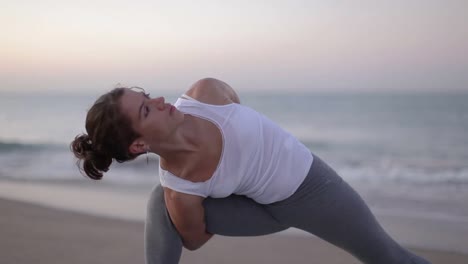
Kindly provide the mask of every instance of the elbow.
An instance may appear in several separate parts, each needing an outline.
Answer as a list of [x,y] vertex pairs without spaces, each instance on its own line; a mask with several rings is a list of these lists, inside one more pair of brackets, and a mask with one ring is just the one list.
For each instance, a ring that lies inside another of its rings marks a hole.
[[185,248],[190,251],[194,251],[200,248],[201,248],[202,244],[189,243],[183,242],[183,244],[184,248]]
[[182,243],[184,247],[185,248],[190,251],[194,251],[202,247],[213,235],[205,232],[201,233],[197,233],[196,235],[183,236],[182,234]]

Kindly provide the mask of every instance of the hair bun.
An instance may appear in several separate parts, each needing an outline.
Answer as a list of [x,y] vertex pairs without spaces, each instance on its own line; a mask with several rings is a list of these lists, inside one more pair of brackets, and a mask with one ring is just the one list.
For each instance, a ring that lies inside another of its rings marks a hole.
[[81,134],[81,135],[76,136],[72,143],[71,144],[71,149],[75,156],[79,159],[86,159],[86,157],[93,149],[92,143],[90,138],[89,136],[85,134]]
[[[75,138],[70,145],[71,150],[78,159],[77,164],[81,171],[85,170],[84,171],[89,178],[96,180],[100,180],[103,176],[103,172],[107,172],[112,162],[112,157],[105,153],[96,150],[96,146],[93,146],[92,142],[87,134],[82,134],[75,137]],[[80,165],[82,161],[82,169]]]

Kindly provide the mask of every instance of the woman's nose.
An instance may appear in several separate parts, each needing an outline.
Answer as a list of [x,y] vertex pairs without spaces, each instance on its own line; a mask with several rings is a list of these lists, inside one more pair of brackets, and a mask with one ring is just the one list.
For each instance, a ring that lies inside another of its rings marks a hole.
[[164,108],[165,102],[165,98],[163,97],[155,97],[157,98],[153,98],[152,101],[156,106],[159,110],[163,110]]

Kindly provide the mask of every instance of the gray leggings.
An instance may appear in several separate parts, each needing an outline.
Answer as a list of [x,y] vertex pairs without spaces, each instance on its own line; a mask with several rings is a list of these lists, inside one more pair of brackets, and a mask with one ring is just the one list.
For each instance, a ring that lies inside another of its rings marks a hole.
[[[298,228],[311,233],[347,251],[364,263],[381,264],[404,264],[408,263],[421,264],[429,264],[429,262],[413,254],[400,246],[384,231],[360,196],[331,168],[314,154],[314,160],[308,175],[297,191],[290,197],[282,201],[266,205],[259,204],[247,197],[235,195],[219,199],[208,198],[204,200],[207,229],[210,233],[227,236],[256,236],[274,233],[292,227]],[[182,242],[167,213],[164,198],[162,187],[158,185],[153,189],[148,204],[145,231],[145,255],[147,264],[175,264],[179,262],[182,249]]]

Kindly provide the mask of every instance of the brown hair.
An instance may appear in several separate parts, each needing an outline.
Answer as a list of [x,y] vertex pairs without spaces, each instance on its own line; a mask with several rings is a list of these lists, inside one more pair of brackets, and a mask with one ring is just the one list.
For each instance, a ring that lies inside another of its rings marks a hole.
[[133,130],[130,120],[127,116],[120,111],[120,100],[125,90],[125,87],[118,87],[98,98],[90,109],[87,114],[85,127],[88,134],[81,134],[77,135],[70,145],[70,149],[78,159],[77,165],[81,172],[85,172],[88,177],[95,180],[100,180],[103,176],[103,172],[107,172],[114,158],[118,163],[121,163],[135,158],[139,155],[130,153],[128,148],[133,141],[140,136],[140,135]]

